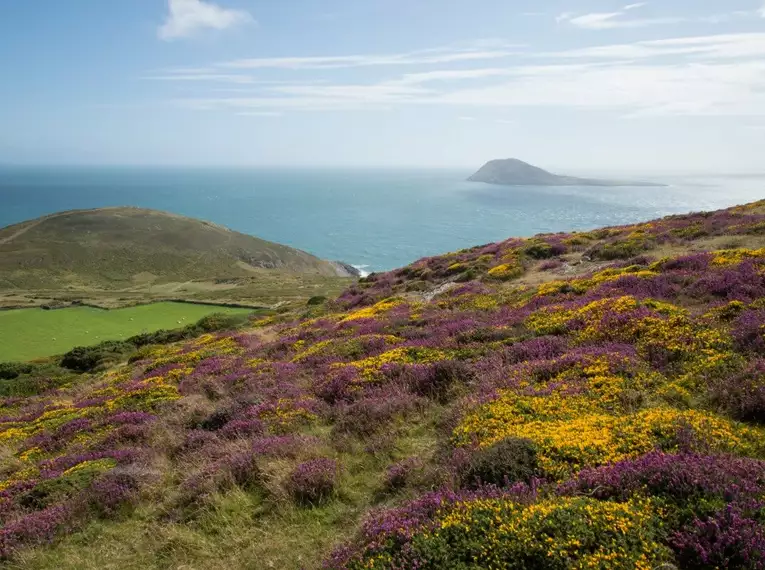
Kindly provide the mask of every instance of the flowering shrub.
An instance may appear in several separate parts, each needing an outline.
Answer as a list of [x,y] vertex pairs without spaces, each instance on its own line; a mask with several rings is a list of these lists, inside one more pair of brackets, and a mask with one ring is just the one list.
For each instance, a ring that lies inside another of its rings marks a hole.
[[678,559],[683,567],[706,570],[721,568],[758,569],[765,565],[765,532],[761,523],[763,505],[757,504],[746,508],[730,506],[708,518],[698,519],[674,535],[671,541],[673,547],[678,553]]
[[690,430],[701,444],[716,450],[749,454],[759,453],[761,432],[748,428],[739,426],[723,418],[696,411],[682,411],[665,408],[646,409],[633,414],[618,416],[597,411],[592,401],[581,397],[536,396],[532,397],[505,397],[482,408],[467,417],[455,431],[455,440],[458,444],[476,441],[483,448],[510,437],[527,439],[535,444],[540,467],[545,474],[556,479],[563,479],[582,468],[610,463],[647,453],[657,448],[671,452],[680,448],[685,430]]
[[[443,569],[500,567],[521,569],[594,568],[633,568],[650,569],[672,559],[669,549],[662,545],[656,523],[656,507],[648,500],[637,500],[620,503],[601,502],[585,498],[569,498],[546,500],[531,504],[516,501],[511,497],[478,497],[449,504],[435,496],[433,519],[415,511],[420,517],[402,521],[392,520],[381,528],[386,529],[397,523],[404,540],[394,538],[394,532],[378,531],[376,537],[366,528],[365,533],[374,537],[364,544],[361,551],[337,552],[329,568],[420,568]],[[421,528],[410,528],[420,522]]]
[[[335,300],[258,320],[249,331],[201,336],[169,345],[144,347],[127,365],[81,377],[71,384],[44,382],[27,397],[0,399],[0,556],[9,557],[31,543],[48,542],[96,517],[118,517],[146,497],[161,501],[160,510],[173,520],[200,517],[198,506],[228,493],[251,493],[267,505],[256,514],[278,524],[284,491],[304,505],[353,496],[353,508],[337,500],[342,516],[321,518],[321,524],[352,525],[358,505],[415,496],[412,502],[366,516],[355,540],[327,559],[328,568],[655,568],[665,563],[687,568],[762,567],[764,422],[765,284],[765,202],[717,212],[672,217],[636,225],[504,241],[422,259],[404,268],[360,279]],[[723,242],[732,235],[746,247],[699,253],[698,245]],[[157,499],[151,480],[170,486],[165,498]],[[656,247],[681,254],[655,260]],[[417,491],[447,487],[416,498]],[[400,456],[410,457],[378,473]]]
[[418,458],[412,457],[396,463],[390,466],[386,473],[384,486],[387,491],[394,491],[404,487],[412,480],[415,474],[422,471],[423,467],[423,462]]
[[319,458],[298,465],[291,473],[287,482],[287,490],[296,501],[303,504],[315,504],[327,499],[333,494],[337,485],[339,473],[339,466],[336,461],[326,458]]
[[765,423],[765,360],[757,359],[748,364],[743,370],[725,377],[711,380],[709,388],[710,396],[712,401],[736,419],[761,423]]

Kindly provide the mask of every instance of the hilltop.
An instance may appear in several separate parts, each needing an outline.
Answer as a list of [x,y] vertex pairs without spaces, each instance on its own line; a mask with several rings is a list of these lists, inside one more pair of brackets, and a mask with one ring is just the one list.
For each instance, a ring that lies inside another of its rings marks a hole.
[[600,186],[604,187],[637,186],[649,187],[665,185],[649,182],[604,180],[555,175],[547,171],[517,159],[510,159],[499,159],[490,161],[469,178],[468,181],[479,182],[500,185],[535,186]]
[[219,278],[245,276],[262,269],[273,269],[328,276],[350,276],[337,266],[300,250],[239,233],[215,224],[160,211],[127,207],[62,212],[0,229],[0,268],[5,280],[26,288],[48,287],[52,280],[102,286],[123,286],[131,283],[187,280],[214,276]]
[[[303,251],[243,234],[209,222],[158,211],[126,207],[61,212],[0,229],[0,298],[5,295],[5,305],[12,304],[11,293],[30,301],[38,299],[83,298],[102,304],[116,304],[119,297],[135,301],[174,297],[214,300],[235,300],[242,296],[234,289],[247,289],[250,298],[261,299],[259,288],[274,288],[275,284],[285,282],[287,290],[305,285],[310,288],[324,283],[343,282],[341,277],[350,277],[351,273],[345,264],[322,260]],[[268,301],[273,299],[271,292],[267,292]]]
[[528,568],[555,570],[574,568],[712,570],[716,568],[761,569],[765,561],[765,201],[720,211],[676,216],[634,225],[510,239],[424,259],[396,270],[363,278],[328,303],[255,319],[247,329],[138,348],[125,363],[104,372],[87,372],[52,386],[50,371],[22,365],[0,367],[0,452],[0,554],[8,567],[28,570],[125,568],[436,569]]

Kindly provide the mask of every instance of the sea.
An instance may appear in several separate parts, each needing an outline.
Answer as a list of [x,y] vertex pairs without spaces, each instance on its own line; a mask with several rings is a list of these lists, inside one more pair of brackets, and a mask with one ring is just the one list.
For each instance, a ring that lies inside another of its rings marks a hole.
[[461,169],[420,169],[392,170],[153,168],[99,167],[0,167],[0,227],[63,210],[119,206],[133,206],[163,210],[224,225],[234,230],[302,249],[323,258],[347,262],[367,272],[388,270],[424,257],[517,236],[523,237],[541,233],[580,230],[645,221],[666,215],[721,208],[765,198],[765,176],[674,176],[661,178],[668,187],[555,187],[503,187],[465,181],[472,171]]

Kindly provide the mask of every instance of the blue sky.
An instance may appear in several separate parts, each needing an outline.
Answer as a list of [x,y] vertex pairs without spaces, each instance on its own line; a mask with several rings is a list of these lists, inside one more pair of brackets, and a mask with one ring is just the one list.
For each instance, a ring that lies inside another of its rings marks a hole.
[[93,0],[0,0],[0,163],[321,166],[478,166],[490,158],[515,156],[547,167],[580,171],[763,171],[762,150],[765,146],[765,6],[761,0],[667,0],[629,3],[614,0]]

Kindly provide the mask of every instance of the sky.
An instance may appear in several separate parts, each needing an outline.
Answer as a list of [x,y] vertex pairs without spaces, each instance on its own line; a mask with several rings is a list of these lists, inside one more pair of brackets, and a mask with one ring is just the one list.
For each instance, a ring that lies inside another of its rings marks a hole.
[[567,172],[765,172],[765,0],[658,0],[631,3],[609,0],[0,0],[0,164],[368,167],[478,167],[489,159],[513,157]]

